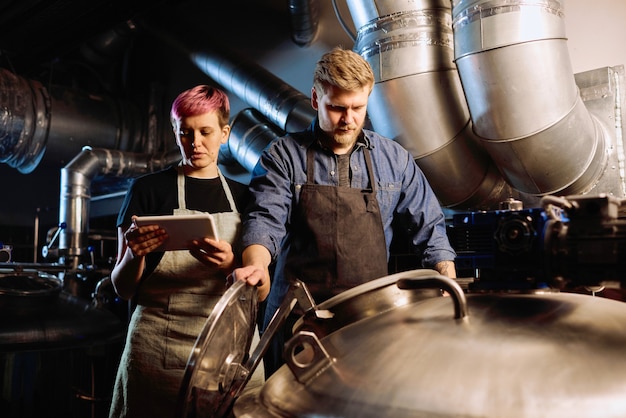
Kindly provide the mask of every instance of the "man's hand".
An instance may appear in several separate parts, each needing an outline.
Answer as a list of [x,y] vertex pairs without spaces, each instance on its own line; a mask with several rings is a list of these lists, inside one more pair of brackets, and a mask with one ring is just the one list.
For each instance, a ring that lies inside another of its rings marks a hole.
[[253,286],[258,287],[258,298],[259,302],[264,301],[267,297],[269,293],[271,280],[269,274],[269,265],[271,261],[271,256],[269,250],[261,245],[255,244],[245,248],[242,255],[242,261],[243,267],[234,270],[231,274],[231,280],[237,280],[244,281]]
[[252,286],[256,286],[258,291],[258,299],[260,303],[267,298],[270,288],[270,279],[267,270],[256,266],[247,266],[233,270],[231,274],[231,278],[233,281],[238,280],[243,281]]

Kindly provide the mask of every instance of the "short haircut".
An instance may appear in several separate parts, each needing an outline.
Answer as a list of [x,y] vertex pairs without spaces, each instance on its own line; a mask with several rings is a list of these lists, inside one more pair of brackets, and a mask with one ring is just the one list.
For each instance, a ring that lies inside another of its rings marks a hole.
[[172,124],[175,128],[180,121],[184,117],[194,116],[214,111],[217,113],[219,124],[222,127],[228,124],[230,115],[230,106],[228,96],[220,89],[207,85],[199,85],[179,94],[172,104],[170,116]]
[[337,47],[324,54],[316,64],[313,80],[313,84],[316,89],[321,89],[325,92],[328,86],[334,86],[346,90],[351,91],[360,89],[364,87],[369,87],[370,93],[375,83],[374,74],[368,62],[358,54],[351,50],[347,50],[340,47]]

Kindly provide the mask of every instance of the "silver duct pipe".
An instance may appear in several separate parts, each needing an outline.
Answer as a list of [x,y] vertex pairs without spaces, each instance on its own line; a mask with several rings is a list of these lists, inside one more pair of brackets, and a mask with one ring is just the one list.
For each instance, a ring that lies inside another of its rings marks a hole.
[[[453,39],[450,0],[348,0],[348,5],[358,32],[354,50],[366,59],[375,71],[376,83],[369,102],[368,113],[373,126],[380,133],[399,142],[410,151],[425,174],[443,206],[459,208],[482,207],[494,199],[503,200],[510,196],[511,192],[485,152],[478,145],[478,140],[474,137],[469,113],[456,67],[454,63]],[[494,190],[503,196],[493,196]]]
[[261,113],[270,121],[286,132],[293,132],[302,130],[308,127],[316,115],[310,104],[309,98],[260,66],[238,57],[231,56],[225,52],[218,53],[209,50],[198,53],[192,53],[191,58],[200,70],[224,88],[236,95]]
[[40,162],[44,154],[50,117],[49,107],[50,99],[45,88],[38,82],[19,77],[8,71],[0,68],[0,115],[0,162],[6,163],[24,173],[31,173]]
[[[228,147],[228,151],[248,172],[252,172],[263,151],[271,141],[285,134],[274,125],[270,123],[255,109],[249,108],[243,110],[236,115],[231,124],[231,131],[229,140],[225,146]],[[220,162],[222,159],[222,149],[220,149]]]
[[299,46],[305,47],[313,43],[318,34],[319,18],[319,0],[288,0],[288,4],[289,14],[291,18],[291,22],[292,40]]
[[474,125],[474,130],[508,182],[522,192],[535,195],[587,193],[594,186],[606,167],[607,149],[601,126],[584,106],[576,85],[567,48],[561,0],[453,0],[453,21],[456,61]]
[[0,162],[6,163],[24,173],[30,173],[38,166],[45,154],[45,161],[64,164],[78,153],[83,146],[127,150],[139,144],[142,132],[140,118],[136,109],[131,105],[105,97],[80,92],[54,86],[47,89],[38,82],[24,79],[4,69],[0,69],[0,115]]
[[97,66],[103,66],[110,65],[123,57],[133,37],[136,30],[136,26],[132,20],[129,20],[117,25],[109,30],[104,32],[82,44],[80,48],[81,54],[91,63]]
[[71,263],[66,259],[66,263],[76,269],[80,257],[86,253],[88,240],[89,209],[91,197],[91,182],[96,175],[110,175],[121,178],[133,176],[164,168],[180,160],[180,152],[177,148],[161,154],[155,155],[133,153],[106,149],[94,149],[85,146],[82,151],[61,170],[59,221],[59,256],[71,258]]

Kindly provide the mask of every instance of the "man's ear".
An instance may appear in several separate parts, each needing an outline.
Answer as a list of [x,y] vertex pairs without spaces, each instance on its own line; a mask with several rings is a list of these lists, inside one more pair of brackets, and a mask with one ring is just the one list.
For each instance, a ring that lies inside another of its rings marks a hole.
[[318,98],[316,90],[314,86],[311,89],[311,105],[314,110],[318,110]]

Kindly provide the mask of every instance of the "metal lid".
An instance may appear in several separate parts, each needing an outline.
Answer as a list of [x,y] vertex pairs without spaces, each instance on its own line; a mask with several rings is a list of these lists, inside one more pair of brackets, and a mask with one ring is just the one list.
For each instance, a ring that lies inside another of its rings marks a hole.
[[[440,278],[416,277],[411,280],[397,280],[398,288],[409,290],[425,285],[445,288],[449,296],[424,299],[360,319],[321,337],[310,331],[298,331],[285,345],[286,364],[270,377],[257,395],[239,397],[233,409],[236,418],[295,417],[307,416],[324,417],[452,417],[465,416],[526,418],[539,416],[596,417],[624,417],[623,395],[626,366],[626,309],[625,303],[587,296],[567,293],[468,295],[466,299],[455,287],[446,288]],[[329,308],[337,316],[336,309],[346,305],[340,304]]]
[[236,281],[225,293],[215,306],[198,337],[188,360],[179,395],[176,417],[216,417],[225,415],[237,395],[250,378],[251,372],[247,362],[256,322],[257,306],[257,289],[241,281]]

